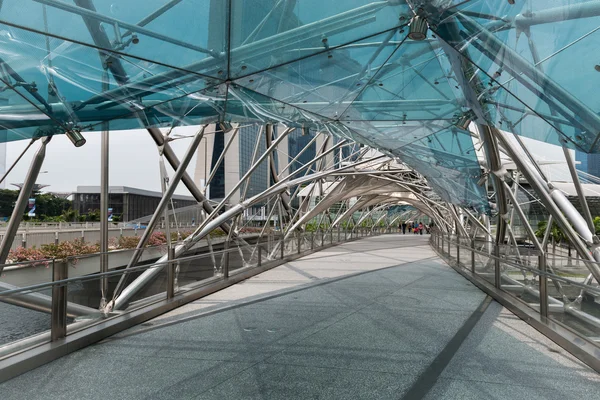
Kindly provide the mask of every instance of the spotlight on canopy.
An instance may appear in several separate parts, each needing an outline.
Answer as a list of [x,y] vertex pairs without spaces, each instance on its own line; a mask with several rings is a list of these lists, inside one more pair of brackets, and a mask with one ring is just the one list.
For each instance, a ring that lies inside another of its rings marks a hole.
[[426,19],[423,18],[417,15],[412,20],[410,24],[410,30],[408,36],[411,40],[420,41],[424,40],[427,36],[427,32],[428,28]]

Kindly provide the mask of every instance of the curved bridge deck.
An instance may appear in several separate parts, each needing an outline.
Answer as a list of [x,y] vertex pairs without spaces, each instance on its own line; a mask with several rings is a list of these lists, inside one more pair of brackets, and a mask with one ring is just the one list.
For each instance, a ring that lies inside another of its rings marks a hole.
[[2,399],[147,399],[289,399],[293,398],[438,399],[524,398],[531,399],[592,399],[599,395],[600,376],[491,299],[439,259],[427,243],[428,237],[407,234],[372,237],[328,249],[283,265],[96,344],[1,384]]

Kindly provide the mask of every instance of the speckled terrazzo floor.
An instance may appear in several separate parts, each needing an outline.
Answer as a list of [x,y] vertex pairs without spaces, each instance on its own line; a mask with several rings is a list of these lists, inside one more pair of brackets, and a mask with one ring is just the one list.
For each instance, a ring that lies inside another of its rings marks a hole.
[[0,399],[414,399],[600,399],[600,376],[581,363],[489,298],[437,258],[427,244],[428,236],[386,235],[340,245],[286,264],[186,306],[13,379],[0,385]]

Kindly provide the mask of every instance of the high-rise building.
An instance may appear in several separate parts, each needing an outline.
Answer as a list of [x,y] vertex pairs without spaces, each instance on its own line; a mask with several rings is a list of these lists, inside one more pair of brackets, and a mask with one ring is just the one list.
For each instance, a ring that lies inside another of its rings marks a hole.
[[[4,175],[6,171],[6,143],[0,143],[0,176]],[[6,187],[5,185],[5,181],[1,182],[0,183],[0,189],[4,189]]]
[[580,151],[576,151],[576,159],[579,163],[577,165],[577,169],[584,172],[597,177],[600,177],[600,154],[590,154],[584,153]]
[[[267,150],[266,135],[264,129],[257,125],[242,126],[232,140],[233,131],[223,133],[216,125],[210,125],[205,132],[205,136],[197,151],[196,166],[194,176],[194,180],[201,190],[205,190],[207,197],[212,200],[219,201],[225,197],[240,181],[250,169],[254,162],[253,157],[256,149],[256,160]],[[317,138],[303,153],[302,151],[316,135],[315,131],[295,129],[286,136],[276,147],[274,154],[275,168],[280,178],[284,178],[306,165],[315,158],[318,151],[323,145],[324,138]],[[268,157],[254,169],[249,179],[248,188],[243,184],[235,191],[228,201],[229,205],[238,203],[246,190],[245,198],[249,198],[265,191],[273,182]],[[334,152],[323,159],[325,164],[338,163],[338,158],[347,156],[347,149],[342,152]],[[247,211],[249,215],[263,215],[266,211],[264,202],[259,202]],[[297,177],[316,171],[317,165],[313,165],[299,173]],[[274,126],[274,133],[275,138],[284,130],[285,126]],[[336,143],[336,139],[332,139],[326,144],[325,149],[331,148]],[[217,168],[221,154],[226,149],[225,154]],[[298,199],[292,207],[298,207]],[[214,169],[214,175],[210,180],[210,175]],[[295,191],[297,187],[292,187],[291,192]],[[209,179],[210,183],[206,186]]]

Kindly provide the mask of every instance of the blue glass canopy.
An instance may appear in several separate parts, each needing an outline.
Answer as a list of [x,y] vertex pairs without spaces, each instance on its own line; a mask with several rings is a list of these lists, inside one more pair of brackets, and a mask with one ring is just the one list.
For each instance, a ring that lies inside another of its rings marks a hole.
[[[136,0],[118,1],[82,0],[5,0],[0,3],[0,121],[2,142],[64,133],[69,130],[90,131],[109,121],[111,130],[197,124],[225,121],[236,122],[275,123],[325,130],[371,146],[400,159],[424,175],[445,201],[472,207],[487,207],[486,191],[477,185],[481,171],[465,121],[474,121],[542,141],[592,153],[600,152],[600,97],[596,94],[600,65],[596,49],[600,40],[600,1],[539,0],[516,1],[459,0]],[[428,24],[423,38],[409,36],[416,16]]]

